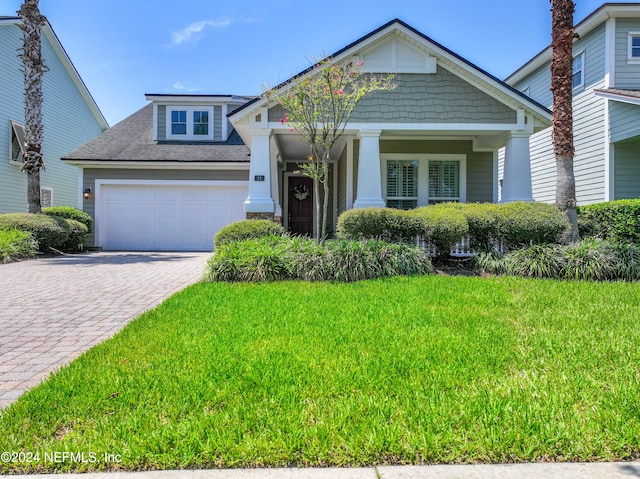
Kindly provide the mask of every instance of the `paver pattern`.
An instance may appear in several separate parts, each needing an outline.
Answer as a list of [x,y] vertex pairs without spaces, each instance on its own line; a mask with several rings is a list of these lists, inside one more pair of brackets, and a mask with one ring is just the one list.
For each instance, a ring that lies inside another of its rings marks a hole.
[[0,409],[6,407],[28,389],[36,385],[50,374],[95,345],[112,336],[141,313],[157,305],[172,294],[201,279],[208,253],[160,253],[102,252],[61,256],[0,265]]

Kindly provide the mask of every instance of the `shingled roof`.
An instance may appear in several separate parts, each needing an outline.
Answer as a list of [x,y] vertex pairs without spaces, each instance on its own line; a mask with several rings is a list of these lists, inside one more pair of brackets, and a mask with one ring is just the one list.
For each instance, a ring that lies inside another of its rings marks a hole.
[[98,136],[66,155],[62,160],[77,163],[84,161],[189,162],[250,162],[250,151],[234,129],[226,142],[197,142],[153,141],[153,105],[149,104]]

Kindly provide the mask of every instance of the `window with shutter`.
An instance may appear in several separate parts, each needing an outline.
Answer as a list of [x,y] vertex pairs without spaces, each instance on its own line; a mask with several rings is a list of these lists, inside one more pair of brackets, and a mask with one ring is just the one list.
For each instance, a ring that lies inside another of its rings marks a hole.
[[13,161],[21,163],[23,162],[23,155],[25,151],[25,137],[24,126],[14,121],[10,121],[11,127],[10,131],[11,133],[11,154],[10,161]]
[[429,161],[429,204],[444,202],[460,201],[460,161]]
[[387,173],[386,178],[387,189],[386,193],[388,207],[400,209],[412,209],[417,207],[418,197],[418,161],[402,161],[392,160],[387,162]]

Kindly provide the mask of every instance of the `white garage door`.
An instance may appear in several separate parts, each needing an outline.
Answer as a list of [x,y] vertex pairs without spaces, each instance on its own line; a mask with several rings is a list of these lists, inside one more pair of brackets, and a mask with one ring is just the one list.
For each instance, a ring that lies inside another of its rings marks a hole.
[[102,209],[98,212],[97,231],[100,244],[106,250],[157,251],[211,251],[213,247],[213,237],[219,229],[231,223],[245,218],[243,204],[247,194],[247,182],[216,182],[216,185],[154,184],[101,184],[99,203]]

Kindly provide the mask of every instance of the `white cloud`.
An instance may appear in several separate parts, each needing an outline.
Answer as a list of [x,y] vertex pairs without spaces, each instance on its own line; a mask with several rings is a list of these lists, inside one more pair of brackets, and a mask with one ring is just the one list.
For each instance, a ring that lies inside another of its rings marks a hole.
[[220,29],[225,28],[231,24],[232,20],[228,18],[224,18],[216,20],[205,20],[192,23],[180,31],[172,32],[173,44],[176,45],[180,45],[190,41],[197,41],[199,38],[199,34],[206,28]]

